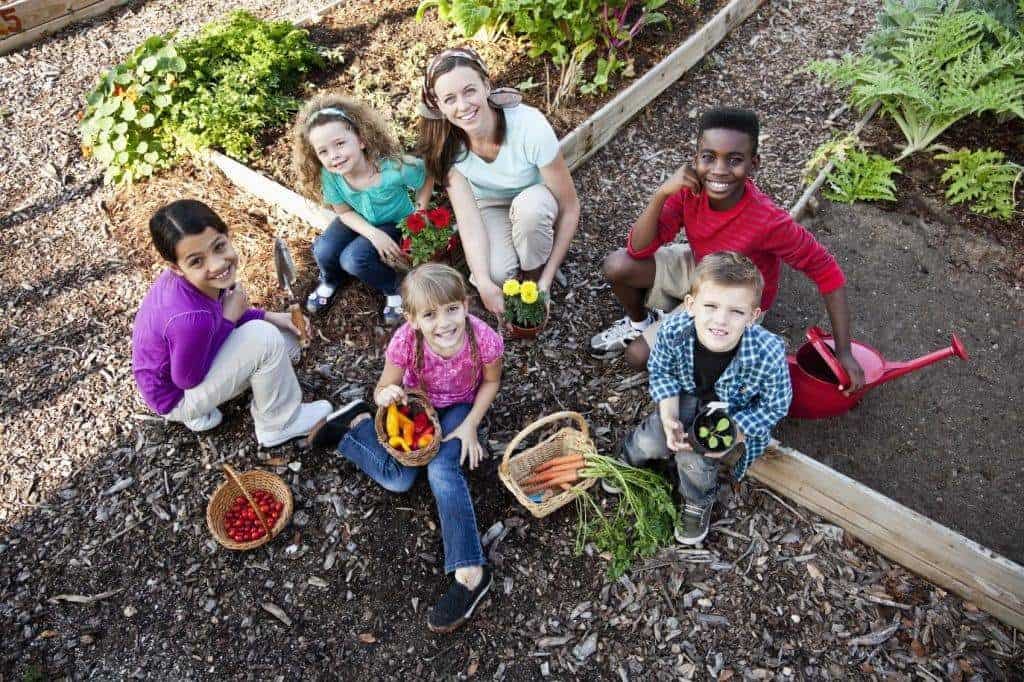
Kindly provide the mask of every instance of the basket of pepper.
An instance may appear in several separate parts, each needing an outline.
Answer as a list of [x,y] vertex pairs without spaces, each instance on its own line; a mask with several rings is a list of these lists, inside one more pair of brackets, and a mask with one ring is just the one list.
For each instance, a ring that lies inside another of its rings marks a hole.
[[439,450],[441,438],[441,430],[436,412],[422,391],[414,389],[406,391],[406,404],[400,405],[393,403],[385,407],[379,407],[375,419],[376,434],[384,449],[404,466],[424,466],[432,460]]

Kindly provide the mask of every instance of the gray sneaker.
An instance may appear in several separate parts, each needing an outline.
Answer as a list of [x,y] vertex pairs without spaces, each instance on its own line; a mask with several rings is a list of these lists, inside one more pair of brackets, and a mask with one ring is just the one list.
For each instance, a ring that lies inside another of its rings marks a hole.
[[644,333],[634,327],[628,315],[616,321],[608,328],[592,337],[590,341],[590,348],[592,353],[603,354],[622,352],[633,341]]
[[708,502],[705,506],[685,501],[680,511],[679,525],[676,526],[674,534],[677,542],[686,545],[696,545],[703,541],[707,535],[709,530],[711,512],[715,501]]

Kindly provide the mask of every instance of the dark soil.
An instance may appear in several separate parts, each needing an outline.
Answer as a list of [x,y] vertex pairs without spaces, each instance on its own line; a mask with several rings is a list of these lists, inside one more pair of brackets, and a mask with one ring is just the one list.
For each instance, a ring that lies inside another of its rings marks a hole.
[[[340,5],[310,29],[312,40],[338,57],[335,65],[312,77],[309,90],[346,92],[361,97],[390,118],[401,141],[410,148],[414,140],[422,72],[427,60],[439,51],[462,40],[453,37],[453,28],[438,18],[436,10],[428,11],[421,22],[415,20],[417,0],[357,0]],[[621,74],[614,77],[607,92],[578,96],[554,109],[550,105],[559,81],[559,71],[547,55],[534,59],[528,58],[524,45],[513,36],[504,36],[492,43],[463,39],[477,50],[487,63],[494,85],[518,87],[523,91],[525,102],[544,111],[559,137],[566,135],[632,81]],[[722,0],[671,0],[659,10],[669,18],[669,24],[659,24],[642,30],[625,50],[620,49],[620,58],[633,60],[633,77],[641,77],[726,3]],[[287,186],[293,186],[289,142],[280,129],[268,131],[265,152],[253,165]],[[595,54],[586,63],[583,73],[592,76],[597,58]]]
[[[1006,257],[999,265],[1000,275],[1010,284],[1024,282],[1024,212],[1019,211],[1008,221],[971,212],[966,204],[952,205],[945,198],[945,185],[940,179],[947,165],[934,160],[929,152],[921,152],[899,162],[904,174],[896,176],[898,202],[891,208],[902,214],[916,215],[926,219],[960,226],[975,234],[985,236],[1006,249]],[[1024,165],[1024,120],[1015,117],[1003,122],[991,115],[966,119],[955,124],[936,139],[935,144],[952,149],[989,149],[1002,151],[1010,162]],[[900,152],[896,145],[903,142],[902,134],[894,122],[887,118],[877,118],[866,128],[863,138],[881,154],[893,158]],[[1019,182],[1016,189],[1017,206],[1024,202],[1024,182]],[[943,206],[941,210],[932,210],[935,205]],[[890,208],[883,201],[881,208]]]

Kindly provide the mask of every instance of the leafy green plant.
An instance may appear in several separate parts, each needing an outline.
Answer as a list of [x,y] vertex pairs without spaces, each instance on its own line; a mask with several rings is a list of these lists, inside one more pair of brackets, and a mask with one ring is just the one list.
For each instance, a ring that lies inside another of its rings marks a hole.
[[975,151],[961,150],[937,154],[934,158],[951,163],[940,179],[947,184],[946,197],[953,203],[970,203],[970,210],[983,215],[994,216],[1007,220],[1012,217],[1015,206],[1015,192],[1017,183],[1024,173],[1024,167],[1006,160],[1003,152],[985,149]]
[[422,0],[417,8],[416,20],[421,21],[426,11],[436,6],[440,20],[453,24],[459,34],[466,38],[472,38],[485,41],[494,41],[508,29],[510,17],[506,8],[507,0]]
[[151,37],[133,51],[125,61],[104,73],[95,87],[86,97],[87,105],[81,122],[82,150],[85,157],[94,156],[106,169],[104,181],[108,183],[130,183],[136,179],[151,176],[157,169],[169,167],[178,154],[168,123],[173,120],[176,84],[187,66],[173,46],[164,37]]
[[234,12],[225,21],[209,24],[195,38],[174,43],[172,35],[150,37],[133,51],[125,61],[103,73],[87,96],[81,123],[83,155],[93,156],[106,167],[105,183],[127,184],[170,166],[183,154],[217,146],[232,156],[246,161],[256,145],[256,134],[266,126],[285,122],[300,103],[288,95],[304,72],[321,63],[321,58],[303,31],[286,22],[264,22],[245,12]]
[[711,450],[715,450],[719,448],[720,442],[723,448],[727,448],[731,446],[734,439],[731,434],[732,430],[732,424],[729,419],[723,417],[710,426],[702,425],[697,428],[697,436],[705,442],[707,447]]
[[877,28],[867,39],[866,44],[877,55],[886,56],[891,48],[903,42],[904,36],[903,31],[922,19],[943,13],[952,14],[961,11],[972,10],[986,14],[1001,25],[1006,31],[997,30],[991,37],[997,45],[1006,35],[1019,34],[1024,26],[1024,0],[883,0],[882,7],[877,16]]
[[823,194],[831,200],[843,203],[852,203],[856,201],[896,201],[894,176],[902,172],[895,163],[878,154],[870,154],[858,148],[856,139],[852,136],[845,136],[825,143],[817,148],[805,168],[805,178],[813,178],[819,168],[823,167],[831,160],[834,164],[833,169],[828,173]]
[[611,557],[607,575],[614,579],[625,573],[637,557],[651,556],[660,548],[671,544],[678,513],[672,498],[671,487],[661,475],[653,471],[631,467],[615,459],[599,455],[587,455],[585,467],[579,472],[582,478],[603,478],[620,490],[617,507],[609,520],[588,492],[576,489],[578,520],[575,551],[580,554],[587,542],[592,542],[597,549]]
[[[812,63],[808,68],[827,81],[850,88],[849,101],[862,112],[879,99],[885,112],[897,123],[906,139],[906,145],[898,159],[927,148],[948,127],[967,116],[990,112],[998,114],[1010,113],[1024,118],[1024,36],[1009,36],[1002,25],[984,13],[972,11],[957,11],[926,16],[899,31],[899,38],[886,57],[871,53]],[[1001,38],[996,46],[986,38],[997,33]]]
[[504,282],[502,287],[505,304],[505,319],[512,324],[524,328],[535,328],[543,324],[547,311],[547,293],[540,290],[535,281],[529,280],[521,282],[514,279],[509,279]]

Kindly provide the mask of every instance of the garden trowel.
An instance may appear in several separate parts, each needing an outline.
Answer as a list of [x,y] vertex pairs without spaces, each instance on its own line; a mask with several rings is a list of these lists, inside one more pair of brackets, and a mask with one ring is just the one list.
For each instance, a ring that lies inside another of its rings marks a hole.
[[307,322],[295,297],[292,288],[296,278],[296,270],[293,258],[287,245],[282,238],[275,238],[274,251],[274,261],[279,287],[288,294],[289,310],[293,326],[300,331],[299,340],[301,348],[308,347],[310,340],[308,334]]

